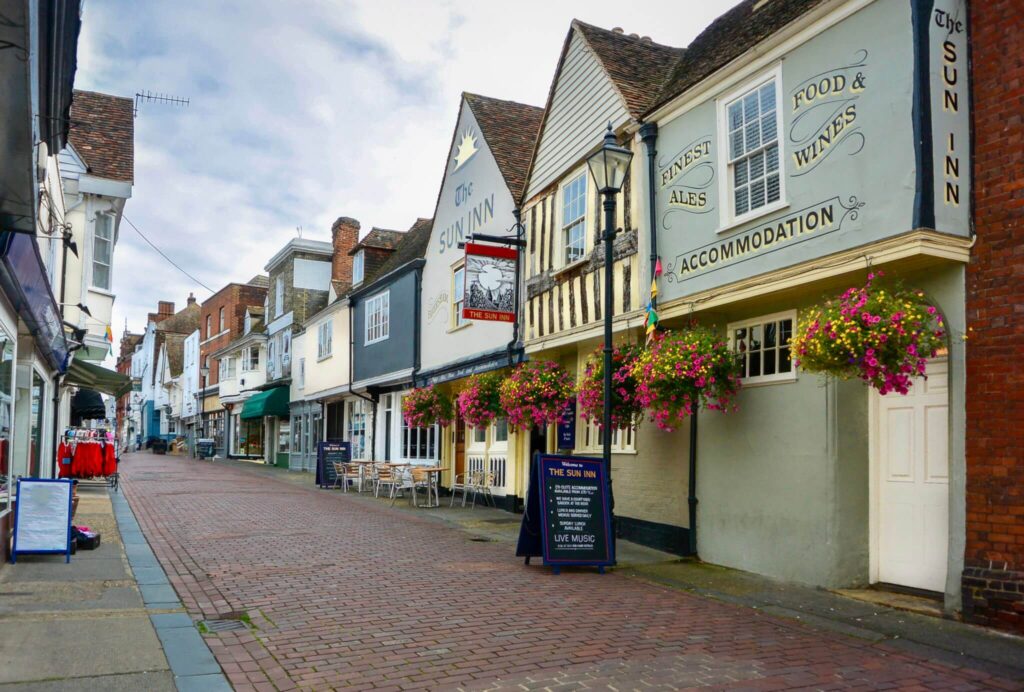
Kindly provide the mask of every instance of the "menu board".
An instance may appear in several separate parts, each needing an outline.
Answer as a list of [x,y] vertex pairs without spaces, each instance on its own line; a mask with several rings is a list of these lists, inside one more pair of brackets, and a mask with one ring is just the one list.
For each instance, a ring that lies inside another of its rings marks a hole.
[[543,560],[545,565],[591,565],[602,566],[615,564],[610,542],[611,523],[604,464],[601,459],[575,456],[541,455],[539,459],[541,532],[543,548]]
[[72,497],[72,481],[68,479],[18,479],[17,496],[12,554],[12,562],[16,562],[17,554],[42,553],[64,553],[70,562]]
[[351,461],[351,446],[349,442],[319,442],[318,447],[316,483],[321,488],[329,488],[335,486],[337,475],[334,463],[347,463]]

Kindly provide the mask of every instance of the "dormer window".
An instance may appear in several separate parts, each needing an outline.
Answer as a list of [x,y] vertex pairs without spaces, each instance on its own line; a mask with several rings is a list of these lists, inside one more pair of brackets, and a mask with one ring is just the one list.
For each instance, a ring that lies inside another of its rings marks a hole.
[[359,285],[364,279],[365,257],[365,251],[361,249],[353,256],[352,267],[352,285]]

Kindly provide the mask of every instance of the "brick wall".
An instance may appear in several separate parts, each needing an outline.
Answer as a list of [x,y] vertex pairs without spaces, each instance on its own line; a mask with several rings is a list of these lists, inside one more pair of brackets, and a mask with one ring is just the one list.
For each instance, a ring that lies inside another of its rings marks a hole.
[[349,253],[359,241],[360,224],[357,220],[347,217],[339,217],[332,226],[332,242],[334,249],[332,260],[332,280],[340,283],[346,287],[352,284],[352,257]]
[[973,116],[975,137],[974,181],[976,242],[967,274],[968,325],[972,328],[967,345],[967,530],[964,573],[962,582],[965,620],[1024,633],[1024,401],[1024,377],[1020,368],[1024,349],[1024,144],[1022,136],[1024,65],[1024,5],[1018,0],[971,2]]
[[[200,330],[200,364],[210,354],[222,348],[241,336],[244,330],[244,316],[248,306],[262,306],[267,292],[266,288],[249,284],[232,283],[226,286],[204,302],[201,307]],[[210,371],[208,384],[212,386],[219,382],[219,360],[211,358],[209,363]],[[225,330],[220,330],[220,311],[223,307],[225,317]],[[207,333],[207,319],[212,329]]]

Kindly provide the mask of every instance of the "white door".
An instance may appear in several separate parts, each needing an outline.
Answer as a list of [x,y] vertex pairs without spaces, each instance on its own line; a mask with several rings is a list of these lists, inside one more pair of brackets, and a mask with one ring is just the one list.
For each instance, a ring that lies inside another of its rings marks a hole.
[[875,393],[878,414],[876,430],[877,450],[877,581],[940,592],[945,590],[948,544],[948,364],[945,360],[929,363],[928,379],[918,378],[908,395],[890,394],[882,397]]

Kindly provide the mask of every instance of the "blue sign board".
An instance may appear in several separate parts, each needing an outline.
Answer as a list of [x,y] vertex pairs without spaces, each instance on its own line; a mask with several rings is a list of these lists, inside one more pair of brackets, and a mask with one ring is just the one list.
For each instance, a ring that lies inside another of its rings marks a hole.
[[337,473],[335,464],[347,463],[351,461],[351,442],[329,442],[318,442],[316,484],[321,488],[334,487],[337,483]]
[[563,410],[561,420],[557,426],[557,449],[566,450],[571,450],[575,449],[576,443],[576,415],[577,403],[575,398],[571,398]]

